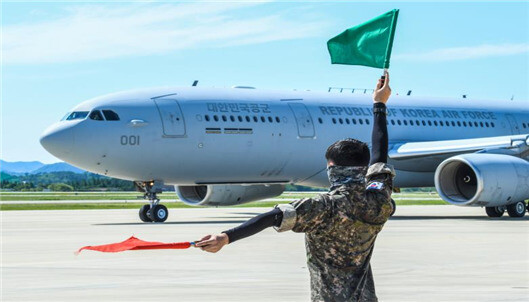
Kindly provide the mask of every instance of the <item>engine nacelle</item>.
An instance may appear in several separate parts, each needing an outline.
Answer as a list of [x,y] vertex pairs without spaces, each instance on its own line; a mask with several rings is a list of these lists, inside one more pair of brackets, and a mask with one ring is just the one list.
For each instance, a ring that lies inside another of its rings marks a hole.
[[175,186],[176,193],[183,202],[189,205],[216,206],[222,206],[235,205],[249,202],[273,197],[281,195],[285,189],[285,185],[274,184],[269,185],[208,185],[186,186]]
[[501,206],[510,204],[527,199],[529,198],[529,162],[523,159],[513,156],[497,154],[482,154],[476,153],[456,156],[447,159],[440,164],[436,170],[435,177],[435,185],[438,192],[442,199],[452,204],[464,206]]

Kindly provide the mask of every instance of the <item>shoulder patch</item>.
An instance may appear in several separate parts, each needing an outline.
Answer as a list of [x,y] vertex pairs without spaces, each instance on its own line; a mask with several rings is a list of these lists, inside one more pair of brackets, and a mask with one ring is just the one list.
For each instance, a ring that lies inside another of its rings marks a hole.
[[366,188],[366,190],[380,190],[384,188],[384,184],[381,182],[371,182]]

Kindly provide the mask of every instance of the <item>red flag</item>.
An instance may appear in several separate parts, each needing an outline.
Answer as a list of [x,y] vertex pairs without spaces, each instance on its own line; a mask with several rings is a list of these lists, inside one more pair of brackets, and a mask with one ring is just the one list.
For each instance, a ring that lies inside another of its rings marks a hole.
[[95,246],[87,246],[80,248],[77,252],[77,254],[84,250],[91,250],[103,252],[120,252],[128,250],[134,250],[157,249],[186,249],[195,244],[192,242],[167,243],[157,242],[149,242],[141,240],[133,236],[130,237],[130,238],[122,242],[110,244]]

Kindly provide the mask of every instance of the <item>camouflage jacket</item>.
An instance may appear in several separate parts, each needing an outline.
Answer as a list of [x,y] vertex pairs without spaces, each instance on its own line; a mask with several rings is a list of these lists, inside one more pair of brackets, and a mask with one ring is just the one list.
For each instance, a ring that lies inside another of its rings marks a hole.
[[305,198],[286,205],[277,206],[283,211],[283,219],[277,231],[305,232],[307,259],[311,282],[311,301],[377,301],[370,264],[370,260],[376,237],[389,217],[392,210],[391,202],[392,180],[395,174],[391,165],[377,162],[369,167],[351,167],[339,166],[331,167],[330,180],[334,185],[329,192],[313,198]]

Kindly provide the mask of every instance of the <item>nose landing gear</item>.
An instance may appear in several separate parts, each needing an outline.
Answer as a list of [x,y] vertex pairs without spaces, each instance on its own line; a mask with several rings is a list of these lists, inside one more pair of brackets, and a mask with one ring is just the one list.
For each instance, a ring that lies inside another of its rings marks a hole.
[[149,199],[149,204],[144,205],[140,208],[139,213],[140,220],[144,222],[163,222],[167,220],[168,216],[168,211],[167,207],[159,203],[161,201],[157,196],[158,193],[162,193],[163,182],[159,181],[154,181],[146,182],[136,181],[135,185],[138,191],[144,192],[144,199]]

